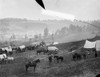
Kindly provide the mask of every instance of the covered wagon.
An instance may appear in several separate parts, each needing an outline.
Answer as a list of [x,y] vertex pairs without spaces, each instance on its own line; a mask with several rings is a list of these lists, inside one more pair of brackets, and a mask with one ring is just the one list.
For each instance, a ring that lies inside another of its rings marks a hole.
[[57,47],[53,46],[49,46],[48,49],[48,55],[53,54],[57,54],[59,50]]

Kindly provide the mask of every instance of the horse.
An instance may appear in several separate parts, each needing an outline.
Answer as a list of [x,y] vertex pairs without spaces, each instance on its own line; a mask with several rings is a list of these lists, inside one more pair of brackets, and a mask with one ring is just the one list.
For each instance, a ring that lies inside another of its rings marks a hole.
[[52,57],[54,56],[50,55],[48,58],[50,64],[52,62],[53,58]]
[[43,49],[45,50],[37,50],[37,55],[41,53],[42,51],[45,55],[48,51],[48,50]]
[[60,56],[54,55],[54,59],[56,59],[58,64],[59,60],[61,60],[62,63],[64,59],[63,56]]
[[82,58],[81,54],[77,53],[76,52],[73,56],[73,60],[75,61],[76,60],[80,60]]
[[26,69],[26,73],[27,72],[29,67],[34,67],[34,72],[35,70],[38,62],[39,63],[40,63],[40,59],[36,59],[38,60],[30,61],[25,65]]

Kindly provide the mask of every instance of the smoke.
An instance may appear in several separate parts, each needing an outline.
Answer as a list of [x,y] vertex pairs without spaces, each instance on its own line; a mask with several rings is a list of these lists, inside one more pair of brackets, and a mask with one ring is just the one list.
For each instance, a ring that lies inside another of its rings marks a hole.
[[54,11],[48,10],[42,10],[42,13],[40,14],[47,15],[57,17],[64,19],[71,20],[72,22],[75,18],[75,16],[71,14],[63,13]]

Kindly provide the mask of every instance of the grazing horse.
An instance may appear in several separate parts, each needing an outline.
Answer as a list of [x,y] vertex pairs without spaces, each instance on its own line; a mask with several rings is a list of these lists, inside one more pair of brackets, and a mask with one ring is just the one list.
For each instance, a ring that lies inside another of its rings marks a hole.
[[38,62],[39,64],[40,60],[41,59],[36,59],[38,60],[30,61],[25,65],[26,69],[26,73],[28,69],[30,67],[34,67],[34,72],[35,70]]
[[59,60],[61,60],[62,63],[64,59],[63,56],[59,56],[55,55],[54,58],[55,59],[56,59],[58,64]]

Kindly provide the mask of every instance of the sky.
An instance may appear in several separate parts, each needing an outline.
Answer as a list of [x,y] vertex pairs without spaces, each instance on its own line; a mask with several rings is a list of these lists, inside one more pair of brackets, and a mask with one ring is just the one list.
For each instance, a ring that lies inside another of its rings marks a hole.
[[[60,12],[65,14],[66,13],[74,15],[77,18],[75,19],[82,20],[93,20],[100,19],[100,0],[43,0],[44,3],[47,10],[50,10]],[[5,18],[24,18],[33,20],[37,20],[41,19],[39,20],[50,19],[61,19],[58,17],[54,17],[41,14],[42,8],[34,1],[36,0],[0,0],[0,19]]]

